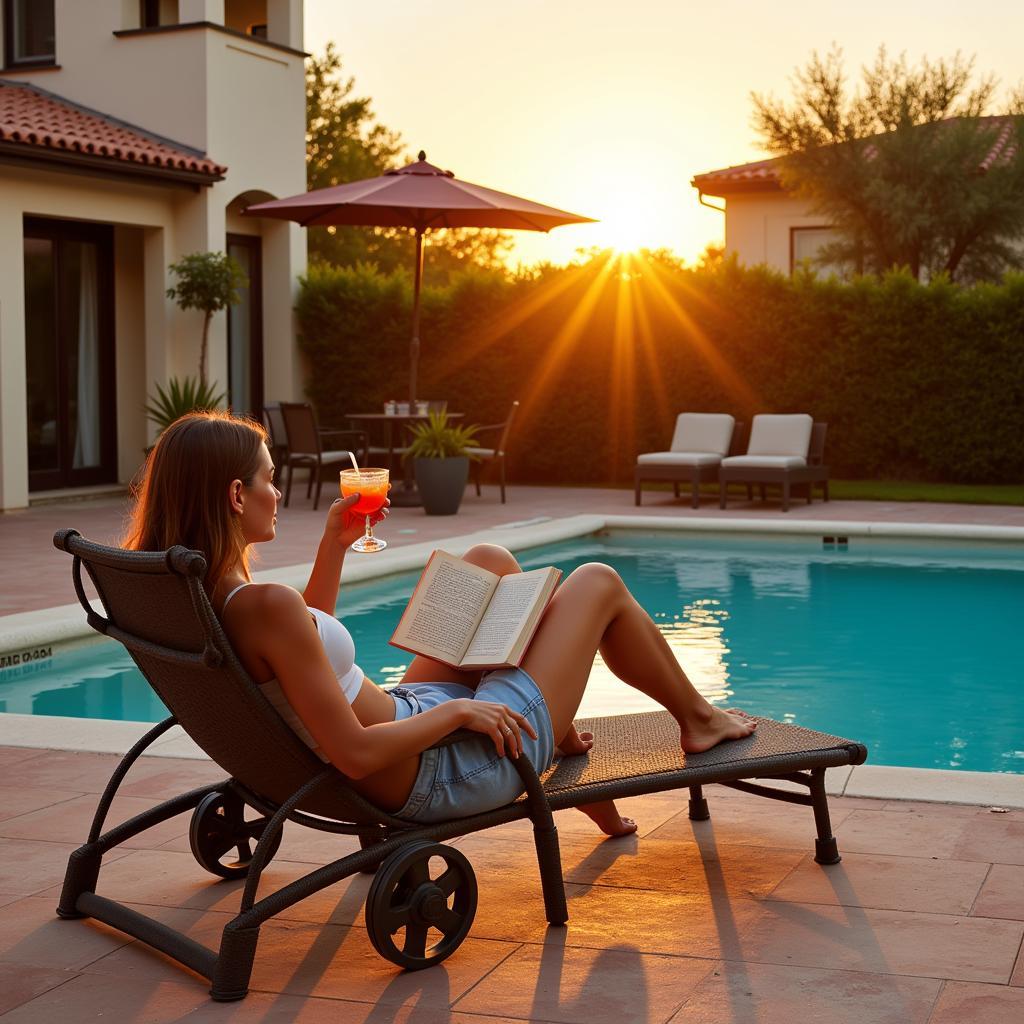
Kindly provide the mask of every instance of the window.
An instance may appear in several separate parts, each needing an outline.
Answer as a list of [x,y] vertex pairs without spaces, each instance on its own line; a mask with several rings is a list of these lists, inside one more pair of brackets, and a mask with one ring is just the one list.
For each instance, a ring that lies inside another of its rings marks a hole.
[[140,28],[155,28],[168,25],[178,24],[178,5],[177,0],[140,0]]
[[7,66],[54,64],[55,60],[55,29],[54,0],[7,0],[4,12],[5,57]]
[[267,8],[267,0],[225,0],[224,9],[224,21],[225,27],[259,38],[266,39],[268,15]]
[[830,227],[795,227],[790,229],[790,273],[807,262],[822,278],[834,274],[842,277],[844,269],[840,264],[824,263],[819,259],[819,252],[827,245],[840,239],[839,232]]

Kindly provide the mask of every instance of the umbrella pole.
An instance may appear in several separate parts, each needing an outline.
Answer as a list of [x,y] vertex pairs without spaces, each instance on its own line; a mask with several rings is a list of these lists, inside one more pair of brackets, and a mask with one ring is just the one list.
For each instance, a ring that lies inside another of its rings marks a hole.
[[412,334],[410,345],[410,389],[409,394],[410,412],[414,412],[417,395],[418,379],[418,367],[420,348],[420,339],[419,335],[420,327],[421,291],[423,268],[423,230],[416,227],[415,232],[416,245]]
[[[415,228],[416,246],[412,334],[410,345],[409,412],[415,414],[418,379],[418,366],[420,346],[419,330],[420,326],[421,291],[423,268],[423,229]],[[417,507],[422,504],[418,491],[415,486],[412,459],[405,458],[403,469],[403,481],[401,489],[393,489],[390,495],[392,504],[398,507]]]

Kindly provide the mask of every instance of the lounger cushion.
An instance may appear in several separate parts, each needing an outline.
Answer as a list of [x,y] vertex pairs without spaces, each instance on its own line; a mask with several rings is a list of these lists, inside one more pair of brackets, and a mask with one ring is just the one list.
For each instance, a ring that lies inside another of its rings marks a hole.
[[700,452],[674,451],[646,453],[639,455],[637,461],[639,465],[699,466],[710,466],[717,465],[722,461],[719,455]]
[[726,458],[721,461],[722,468],[739,469],[758,469],[769,468],[786,469],[803,468],[807,465],[805,457],[795,456],[746,455]]
[[758,414],[753,417],[751,434],[746,456],[797,456],[807,459],[813,424],[812,416],[805,414]]
[[673,452],[686,453],[707,453],[722,456],[726,455],[729,449],[735,422],[734,416],[727,414],[682,413],[677,418],[675,430],[670,448]]

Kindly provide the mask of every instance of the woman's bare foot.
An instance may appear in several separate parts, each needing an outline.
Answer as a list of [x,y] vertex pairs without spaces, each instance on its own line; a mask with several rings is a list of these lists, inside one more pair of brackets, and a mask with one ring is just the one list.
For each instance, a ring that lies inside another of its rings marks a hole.
[[614,801],[609,800],[581,806],[577,808],[591,818],[606,835],[616,837],[635,833],[638,827],[634,819],[623,817],[619,814],[615,805]]
[[560,756],[575,756],[587,753],[594,746],[594,737],[592,732],[577,733],[575,726],[571,726],[568,732],[559,742],[556,747],[556,753]]
[[721,742],[746,737],[756,729],[757,721],[744,712],[727,710],[708,705],[708,711],[699,718],[680,725],[681,733],[681,745],[684,752],[697,753],[707,750]]

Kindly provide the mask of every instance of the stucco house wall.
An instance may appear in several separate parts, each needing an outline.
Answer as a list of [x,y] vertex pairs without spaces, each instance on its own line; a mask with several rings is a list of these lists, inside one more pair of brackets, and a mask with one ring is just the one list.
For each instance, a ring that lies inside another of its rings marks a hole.
[[819,215],[812,213],[806,202],[778,193],[752,193],[731,196],[726,199],[725,220],[725,245],[727,255],[735,254],[741,263],[752,265],[762,264],[786,274],[791,272],[793,256],[793,230],[804,228],[828,228],[827,222]]
[[[301,0],[272,0],[228,7],[240,19],[266,13],[267,41],[225,26],[225,0],[177,0],[177,25],[148,30],[139,28],[139,0],[55,0],[56,62],[51,68],[8,67],[0,71],[1,80],[32,85],[96,112],[201,152],[226,169],[222,179],[192,187],[37,161],[29,151],[0,153],[0,510],[24,507],[29,501],[26,395],[24,225],[26,216],[112,225],[113,240],[116,383],[117,479],[124,484],[134,476],[153,431],[142,410],[147,394],[174,375],[196,374],[202,313],[179,311],[165,294],[172,281],[167,266],[189,252],[225,250],[227,233],[260,237],[262,246],[263,374],[269,399],[301,398],[301,377],[293,312],[299,277],[306,265],[305,232],[295,224],[242,217],[239,211],[252,202],[295,194],[305,189],[304,89]],[[209,355],[209,377],[224,386],[228,375],[227,316],[213,318]]]

